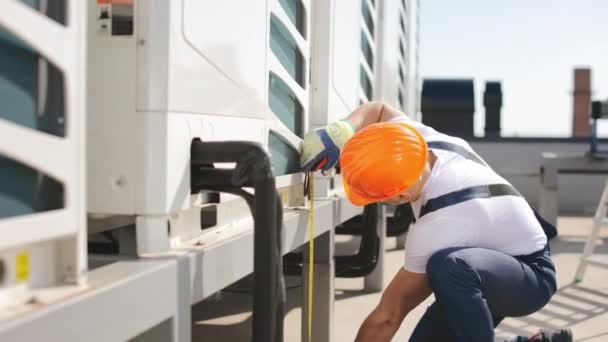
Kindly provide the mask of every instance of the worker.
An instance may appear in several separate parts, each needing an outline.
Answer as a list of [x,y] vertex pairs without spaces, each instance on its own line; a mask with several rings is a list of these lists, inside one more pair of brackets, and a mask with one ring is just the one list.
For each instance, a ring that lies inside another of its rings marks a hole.
[[[555,268],[550,256],[548,240],[557,234],[555,228],[538,216],[528,203],[507,181],[492,170],[464,140],[444,134],[413,120],[386,103],[370,102],[359,107],[345,119],[308,133],[302,143],[301,163],[303,170],[330,170],[339,162],[347,196],[353,204],[361,206],[376,202],[396,205],[411,203],[417,221],[408,233],[405,249],[405,262],[384,291],[379,303],[362,324],[355,341],[390,341],[407,315],[433,292],[435,300],[418,323],[409,340],[416,342],[427,341],[494,342],[494,328],[505,318],[532,314],[546,305],[556,290]],[[560,342],[573,341],[570,329],[543,330],[529,337],[519,336],[511,341],[545,341]]]

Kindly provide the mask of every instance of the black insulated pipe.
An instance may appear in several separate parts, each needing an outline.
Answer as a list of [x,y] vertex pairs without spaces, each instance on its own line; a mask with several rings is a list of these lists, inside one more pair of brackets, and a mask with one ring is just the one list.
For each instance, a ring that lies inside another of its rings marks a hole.
[[[335,256],[335,276],[343,278],[363,277],[371,273],[377,265],[379,252],[380,239],[377,229],[379,204],[372,204],[364,207],[363,213],[358,227],[361,232],[361,243],[358,251],[355,255]],[[285,274],[290,275],[301,275],[303,267],[303,258],[301,253],[291,253],[285,256],[285,265],[283,269]]]
[[[199,139],[194,139],[191,146],[191,191],[195,193],[205,190],[232,193],[243,197],[247,202],[254,218],[254,270],[252,336],[253,342],[283,342],[283,328],[285,293],[281,254],[282,205],[277,192],[270,159],[263,147],[257,143],[242,141],[212,142],[204,142]],[[237,163],[233,169],[215,169],[212,163]],[[254,194],[247,192],[243,187],[254,188]]]
[[381,204],[375,203],[364,207],[361,224],[361,241],[359,249],[357,253],[353,255],[339,256],[335,256],[335,273],[336,277],[347,278],[363,277],[373,272],[377,265],[379,253],[380,239],[377,228],[378,224],[379,208]]

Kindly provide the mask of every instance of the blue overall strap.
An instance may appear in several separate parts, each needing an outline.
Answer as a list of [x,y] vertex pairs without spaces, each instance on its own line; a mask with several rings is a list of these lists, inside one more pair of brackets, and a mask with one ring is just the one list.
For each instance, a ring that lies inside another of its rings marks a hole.
[[448,193],[429,200],[421,207],[419,218],[423,217],[425,215],[440,209],[460,203],[474,199],[495,197],[500,196],[508,196],[506,195],[522,197],[518,191],[509,184],[492,184],[488,185],[485,185],[469,187],[464,189]]
[[428,141],[427,144],[428,148],[432,149],[443,150],[449,151],[457,154],[467,159],[471,160],[480,164],[484,166],[487,166],[485,162],[481,158],[464,147],[450,142],[442,141]]
[[[445,207],[478,198],[486,198],[509,195],[523,197],[515,188],[507,184],[491,184],[489,185],[477,186],[471,187],[445,194],[441,196],[428,200],[422,207],[419,216],[419,218],[427,214]],[[460,145],[443,141],[431,141],[426,144],[431,149],[444,150],[458,154],[465,158],[486,166],[485,162],[476,155]],[[528,203],[533,211],[536,217],[547,237],[550,240],[557,236],[557,230],[555,226],[547,221]]]

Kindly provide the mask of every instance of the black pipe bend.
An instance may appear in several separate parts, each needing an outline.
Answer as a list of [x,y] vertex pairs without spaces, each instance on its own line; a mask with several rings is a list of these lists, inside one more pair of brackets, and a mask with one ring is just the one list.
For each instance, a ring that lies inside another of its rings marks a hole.
[[[193,139],[191,146],[191,192],[207,190],[233,193],[245,198],[250,208],[254,221],[254,275],[252,332],[253,342],[283,342],[283,325],[285,294],[284,281],[282,271],[282,205],[275,185],[275,181],[269,156],[260,144],[246,141],[210,142],[203,142],[199,139]],[[213,163],[237,163],[233,169],[215,169]],[[254,194],[246,192],[242,187],[254,187]]]

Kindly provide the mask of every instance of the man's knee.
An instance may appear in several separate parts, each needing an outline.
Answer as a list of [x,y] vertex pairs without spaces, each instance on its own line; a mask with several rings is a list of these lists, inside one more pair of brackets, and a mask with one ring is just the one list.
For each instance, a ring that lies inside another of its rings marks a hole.
[[429,259],[427,263],[427,273],[431,287],[435,291],[452,290],[454,286],[474,286],[479,284],[480,280],[479,276],[475,270],[466,262],[466,256],[463,248],[447,248],[439,251],[433,254]]

